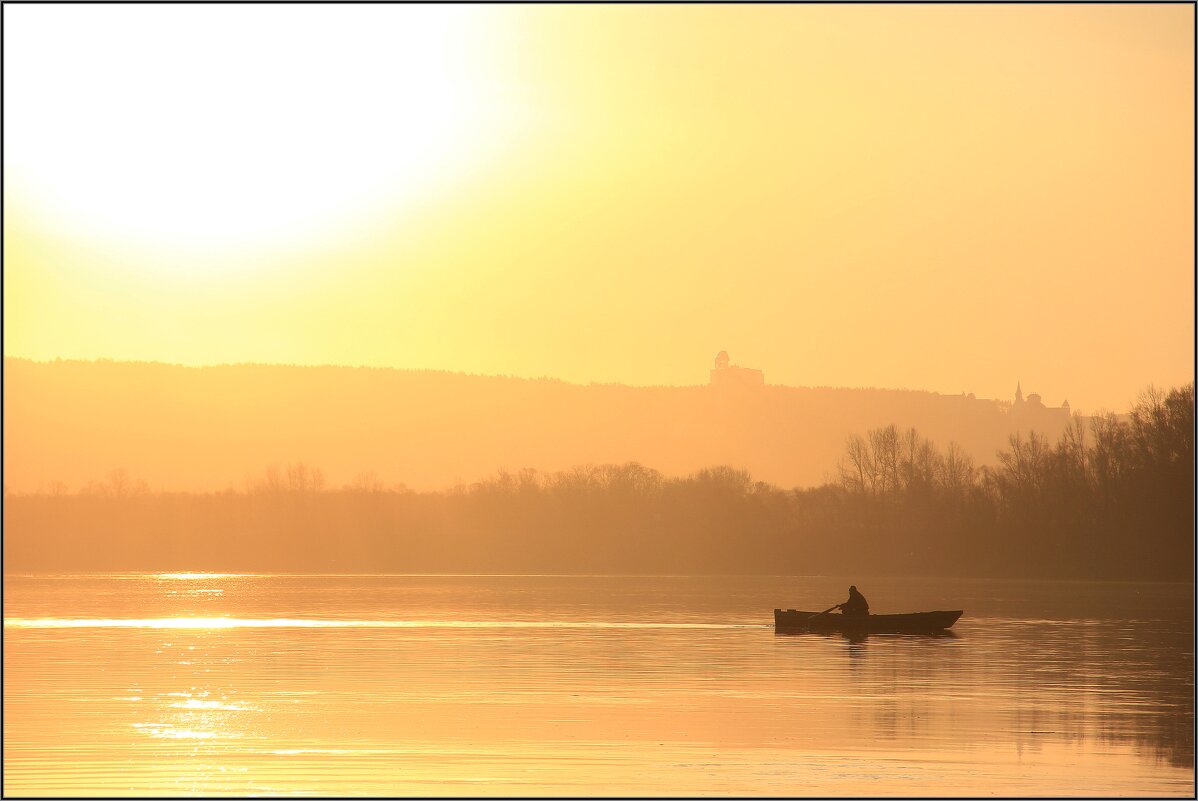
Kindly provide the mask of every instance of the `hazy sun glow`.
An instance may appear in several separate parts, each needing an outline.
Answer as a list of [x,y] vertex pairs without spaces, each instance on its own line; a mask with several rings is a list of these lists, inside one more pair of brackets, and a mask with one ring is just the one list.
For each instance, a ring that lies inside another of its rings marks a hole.
[[1121,409],[1147,384],[1180,385],[1193,376],[1193,10],[1183,5],[733,6],[137,5],[11,5],[5,14],[5,352],[9,356],[160,361],[193,365],[248,362],[385,366],[649,385],[700,384],[719,349],[785,385],[907,388],[1006,399],[1017,383],[1082,410]]
[[[366,14],[352,8],[306,7],[282,19],[266,6],[244,6],[231,15],[196,6],[182,11],[117,7],[40,12],[20,21],[23,33],[5,46],[29,77],[6,86],[6,172],[27,202],[64,225],[129,246],[212,250],[305,242],[314,232],[328,233],[388,205],[412,203],[473,165],[504,131],[485,92],[485,54],[472,26],[479,17],[454,8],[396,7]],[[160,258],[160,269],[176,262]]]

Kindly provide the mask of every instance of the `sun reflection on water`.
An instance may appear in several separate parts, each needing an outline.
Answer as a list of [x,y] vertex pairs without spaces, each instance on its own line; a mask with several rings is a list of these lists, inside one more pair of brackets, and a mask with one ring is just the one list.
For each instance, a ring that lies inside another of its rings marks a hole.
[[138,703],[134,707],[135,715],[143,720],[129,724],[133,729],[145,736],[165,741],[198,741],[213,746],[222,741],[242,739],[249,736],[247,725],[250,721],[245,714],[260,711],[255,707],[235,702],[226,695],[212,698],[213,692],[192,687],[190,691],[171,691],[160,693],[156,698],[130,697],[122,700]]
[[210,710],[233,711],[251,711],[252,707],[240,706],[222,701],[207,701],[191,698],[183,702],[176,702],[169,705],[170,707],[191,710]]
[[673,629],[757,629],[768,628],[763,624],[753,624],[580,621],[525,621],[515,620],[493,621],[427,620],[379,620],[310,618],[306,619],[286,618],[257,619],[225,617],[172,617],[168,618],[5,618],[4,627],[33,628],[131,628],[176,629],[279,628],[532,628]]
[[[626,587],[659,586],[657,580],[605,579],[563,589],[560,598],[477,600],[499,580],[447,579],[427,596],[424,579],[213,579],[115,584],[107,577],[56,596],[61,580],[32,580],[5,620],[6,704],[5,793],[77,796],[82,788],[106,795],[428,795],[585,794],[601,785],[636,797],[674,789],[692,792],[835,795],[855,790],[911,796],[951,788],[968,794],[1041,795],[1083,789],[1102,795],[1189,794],[1192,780],[1192,643],[1175,623],[1048,621],[1008,614],[966,619],[958,638],[785,637],[711,602],[710,623],[692,623],[695,600],[666,587],[660,597],[627,599]],[[178,601],[173,593],[220,586],[228,593]],[[527,579],[509,580],[522,593],[542,585]]]

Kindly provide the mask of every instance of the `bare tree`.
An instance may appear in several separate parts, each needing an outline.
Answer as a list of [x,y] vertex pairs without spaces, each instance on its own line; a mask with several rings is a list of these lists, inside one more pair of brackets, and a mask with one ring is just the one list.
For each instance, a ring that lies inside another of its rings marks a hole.
[[864,493],[868,490],[872,492],[875,482],[875,478],[873,474],[873,466],[868,444],[861,436],[853,434],[849,437],[846,444],[846,456],[839,461],[839,468],[842,486],[853,492]]
[[975,484],[977,476],[977,470],[972,457],[965,453],[956,442],[950,442],[942,462],[941,475],[941,484],[950,496],[957,497],[963,494],[965,490]]
[[298,493],[318,493],[324,489],[324,479],[323,472],[318,468],[312,467],[301,461],[297,461],[288,465],[286,472],[286,487],[288,491]]

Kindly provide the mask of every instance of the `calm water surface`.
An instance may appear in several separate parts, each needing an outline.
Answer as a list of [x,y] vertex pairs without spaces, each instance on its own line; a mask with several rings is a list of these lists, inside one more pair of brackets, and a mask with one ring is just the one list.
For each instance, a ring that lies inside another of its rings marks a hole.
[[822,609],[845,598],[848,579],[790,577],[286,576],[108,574],[5,577],[4,784],[5,794],[636,795],[1194,795],[1193,585],[855,579],[877,613],[964,608],[953,637],[774,635],[773,607]]

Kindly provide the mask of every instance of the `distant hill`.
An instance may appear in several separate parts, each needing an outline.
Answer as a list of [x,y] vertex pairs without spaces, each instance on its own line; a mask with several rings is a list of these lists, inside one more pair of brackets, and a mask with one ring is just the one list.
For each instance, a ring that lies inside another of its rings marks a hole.
[[120,467],[156,490],[214,490],[241,485],[248,475],[260,476],[266,466],[302,460],[321,469],[332,487],[368,471],[387,485],[402,483],[414,489],[439,489],[472,482],[501,469],[559,470],[586,463],[642,462],[670,474],[683,474],[718,463],[749,469],[754,478],[782,486],[813,486],[834,478],[847,436],[890,423],[914,428],[943,446],[953,440],[981,464],[990,464],[1012,431],[1036,428],[1055,440],[1067,417],[1053,413],[1018,416],[1003,402],[917,391],[769,386],[634,387],[618,385],[573,385],[557,380],[468,375],[443,372],[325,366],[230,365],[195,368],[157,363],[62,361],[44,363],[6,357],[4,394],[5,482],[9,490],[42,491],[61,481],[71,491]]

